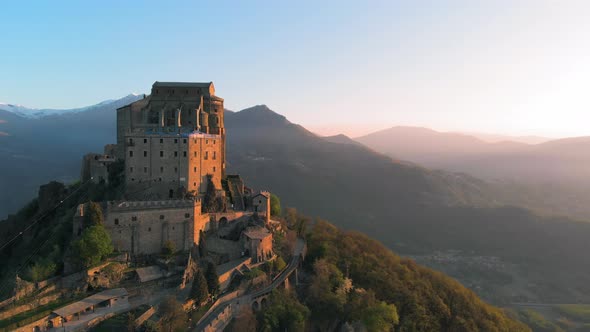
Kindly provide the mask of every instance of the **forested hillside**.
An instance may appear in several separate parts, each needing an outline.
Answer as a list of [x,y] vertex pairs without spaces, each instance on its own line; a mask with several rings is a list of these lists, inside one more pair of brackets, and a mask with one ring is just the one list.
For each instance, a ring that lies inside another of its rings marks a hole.
[[483,331],[487,332],[500,331],[531,331],[527,326],[507,316],[504,311],[486,304],[471,291],[446,275],[421,266],[409,259],[401,258],[376,241],[358,232],[346,232],[325,221],[318,221],[307,233],[308,252],[305,263],[306,271],[305,284],[298,292],[274,291],[269,309],[259,313],[256,321],[249,320],[247,314],[241,314],[233,325],[233,331],[285,331],[301,331],[305,329],[324,331],[344,330],[348,329],[375,331]]

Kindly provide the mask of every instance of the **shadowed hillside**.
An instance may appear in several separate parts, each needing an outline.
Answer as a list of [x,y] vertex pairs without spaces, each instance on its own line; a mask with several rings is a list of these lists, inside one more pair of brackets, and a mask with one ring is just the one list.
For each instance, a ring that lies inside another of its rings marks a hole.
[[84,154],[91,152],[102,152],[105,144],[116,142],[116,109],[140,98],[134,94],[117,100],[104,102],[78,111],[74,110],[58,115],[51,115],[34,118],[25,117],[6,110],[0,104],[0,132],[6,132],[6,136],[0,135],[0,210],[0,218],[4,218],[9,213],[14,213],[27,202],[36,196],[39,185],[54,180],[70,183],[79,178],[81,159]]
[[[584,253],[590,233],[590,224],[561,219],[541,218],[524,209],[497,206],[487,182],[464,175],[432,171],[403,163],[399,163],[365,148],[350,144],[333,143],[312,134],[300,126],[293,124],[264,106],[259,106],[226,116],[229,171],[238,171],[253,186],[273,189],[287,206],[297,206],[307,214],[326,217],[341,227],[363,231],[402,253],[423,256],[438,252],[459,251],[461,256],[483,257],[480,266],[468,268],[455,276],[465,282],[476,279],[486,281],[476,284],[483,288],[479,292],[495,302],[519,301],[524,299],[562,301],[574,299],[590,300],[590,292],[584,284],[590,271],[590,260]],[[493,272],[485,270],[488,259],[498,259],[505,270],[493,269],[497,280],[486,280]],[[529,283],[520,283],[521,278],[529,278]],[[460,264],[451,260],[447,262],[450,266]],[[497,293],[500,287],[508,289],[502,293]]]
[[[263,106],[257,106],[243,111],[226,113],[228,172],[239,172],[252,187],[271,190],[280,196],[284,205],[299,207],[304,213],[333,220],[338,226],[365,232],[402,254],[412,255],[419,261],[449,273],[495,304],[516,301],[590,301],[590,291],[586,286],[590,269],[590,260],[585,254],[590,233],[590,224],[558,219],[541,218],[523,209],[501,207],[502,197],[485,182],[467,175],[430,170],[404,162],[399,162],[357,144],[336,143],[317,136]],[[65,128],[48,125],[44,134],[57,139],[39,141],[39,146],[22,148],[26,151],[36,151],[48,161],[42,172],[30,162],[18,162],[13,157],[13,173],[16,168],[36,170],[46,178],[78,178],[81,154],[102,149],[102,145],[114,141],[114,112],[104,114],[108,120],[91,122],[84,119],[85,112],[78,114],[77,125],[70,124],[77,136],[69,137]],[[4,198],[12,196],[12,192],[2,186]],[[47,181],[32,177],[36,186]],[[16,137],[19,132],[12,127],[12,134]],[[53,135],[49,129],[58,130]],[[90,130],[90,123],[97,125]]]
[[441,169],[453,172],[463,172],[488,180],[495,197],[502,197],[503,202],[508,202],[550,215],[561,215],[590,220],[590,137],[583,137],[554,140],[535,145],[512,142],[489,143],[472,136],[454,133],[443,133],[424,128],[404,127],[394,127],[355,139],[376,151],[383,153],[391,157],[410,161],[429,168]]
[[[298,125],[292,124],[282,116],[271,111],[265,106],[256,106],[225,117],[228,136],[228,172],[238,171],[246,178],[247,182],[276,191],[279,195],[287,197],[290,204],[303,207],[318,216],[338,210],[341,216],[348,215],[347,220],[351,220],[362,211],[374,210],[370,207],[397,206],[447,205],[463,204],[490,206],[490,201],[478,186],[485,184],[472,178],[431,171],[404,163],[394,162],[389,158],[358,145],[333,143],[317,136]],[[315,195],[325,195],[322,200]]]

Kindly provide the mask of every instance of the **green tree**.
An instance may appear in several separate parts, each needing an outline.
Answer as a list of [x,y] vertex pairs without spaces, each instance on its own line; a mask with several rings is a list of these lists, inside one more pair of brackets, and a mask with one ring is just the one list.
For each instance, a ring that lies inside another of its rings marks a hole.
[[195,300],[198,305],[199,305],[207,300],[209,295],[207,282],[203,273],[199,267],[195,273],[193,282],[190,293],[190,297]]
[[185,331],[187,327],[187,315],[184,311],[182,305],[172,296],[170,296],[165,299],[161,303],[158,310],[158,313],[161,318],[161,324],[160,331]]
[[114,251],[110,236],[102,225],[95,225],[84,230],[80,238],[74,242],[73,247],[74,251],[79,259],[86,268],[97,264]]
[[309,309],[298,301],[294,294],[285,289],[274,289],[271,294],[268,308],[262,311],[259,318],[259,322],[263,331],[304,331],[306,321],[309,316]]
[[347,316],[350,321],[361,321],[368,331],[391,331],[394,325],[399,324],[399,317],[395,305],[386,303],[382,301],[378,301],[375,297],[375,293],[371,290],[367,291],[363,289],[356,289],[351,292],[349,302],[347,306],[348,310]]
[[94,226],[103,224],[104,220],[102,209],[98,203],[90,201],[87,204],[85,208],[84,223],[86,227]]
[[274,268],[277,272],[283,270],[286,266],[287,265],[286,263],[281,256],[280,256],[276,258],[274,262]]
[[27,274],[31,281],[37,282],[48,278],[54,275],[57,271],[57,264],[48,258],[42,258],[35,262],[29,269]]
[[281,205],[279,197],[274,194],[271,193],[270,199],[271,209],[271,215],[274,216],[280,216],[281,214]]
[[391,331],[394,325],[396,325],[399,321],[399,319],[395,305],[383,302],[379,302],[379,303],[370,307],[366,308],[363,312],[362,321],[369,331]]
[[208,260],[207,267],[205,273],[205,277],[207,284],[208,292],[213,295],[217,293],[219,289],[219,278],[217,273],[216,266],[213,262],[209,261]]
[[176,249],[175,245],[172,241],[168,240],[169,241],[165,241],[164,246],[162,249],[162,254],[168,259],[172,257],[176,251]]
[[309,287],[306,299],[306,303],[311,310],[313,319],[326,330],[333,320],[338,318],[344,316],[344,307],[347,301],[347,292],[350,287],[346,287],[345,279],[342,273],[336,266],[324,259],[319,259],[313,265],[313,269],[314,273]]
[[[377,241],[357,232],[345,232],[324,221],[318,221],[307,237],[308,253],[305,261],[310,262],[324,260],[346,271],[346,276],[354,281],[355,287],[375,291],[376,302],[372,305],[359,305],[361,316],[349,321],[360,321],[369,326],[385,326],[395,323],[392,303],[399,314],[399,322],[395,330],[407,331],[531,331],[528,327],[514,319],[510,319],[503,311],[486,304],[471,291],[449,277],[419,265],[409,259],[399,257],[390,251]],[[306,299],[311,300],[320,299],[315,303],[308,303],[314,314],[322,303],[327,315],[337,313],[340,299],[338,289],[343,289],[335,283],[330,287],[323,288],[313,276]],[[330,277],[338,274],[321,272],[322,278],[328,285],[339,278]],[[342,317],[350,316],[349,307],[354,290],[349,292],[349,298]]]

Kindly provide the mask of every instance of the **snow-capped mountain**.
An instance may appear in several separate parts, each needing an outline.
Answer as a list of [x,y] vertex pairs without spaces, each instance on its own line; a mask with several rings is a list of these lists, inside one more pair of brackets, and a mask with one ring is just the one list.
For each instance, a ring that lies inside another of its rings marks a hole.
[[119,99],[112,99],[106,100],[94,105],[79,108],[65,109],[44,109],[30,108],[26,106],[0,102],[0,110],[8,111],[22,117],[32,119],[37,119],[49,116],[61,115],[88,111],[94,109],[100,108],[121,100],[130,100],[130,102],[139,99],[142,95],[133,93]]
[[9,213],[13,213],[37,193],[38,186],[51,180],[57,180],[68,183],[74,181],[79,173],[81,157],[88,152],[102,152],[105,144],[114,143],[116,135],[116,109],[142,98],[144,95],[130,94],[122,98],[104,101],[95,105],[70,109],[35,109],[8,103],[0,103],[0,221]]

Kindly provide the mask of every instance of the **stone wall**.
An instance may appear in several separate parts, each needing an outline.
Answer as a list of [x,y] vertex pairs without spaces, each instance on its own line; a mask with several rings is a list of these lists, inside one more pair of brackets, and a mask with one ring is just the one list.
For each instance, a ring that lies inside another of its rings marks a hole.
[[108,169],[109,165],[115,161],[115,157],[111,155],[105,155],[101,154],[89,153],[84,156],[83,159],[81,173],[81,179],[83,182],[92,179],[93,183],[108,182]]
[[11,304],[16,301],[16,297],[14,296],[0,302],[0,310],[5,307]]
[[167,241],[173,242],[177,250],[188,251],[198,240],[198,232],[195,228],[205,227],[202,215],[200,201],[186,200],[172,200],[168,201],[113,202],[108,202],[105,215],[105,227],[109,232],[116,250],[129,252],[133,254],[156,254],[161,252],[164,245]]
[[197,134],[190,136],[189,153],[188,185],[187,187],[189,191],[195,191],[203,194],[207,188],[207,176],[212,175],[212,181],[216,189],[221,189],[223,144],[222,137],[218,135],[207,135]]
[[5,319],[20,313],[35,309],[40,306],[45,305],[58,299],[61,298],[61,293],[56,293],[41,297],[30,303],[25,304],[12,307],[12,308],[3,309],[0,313],[0,320]]
[[207,175],[212,175],[213,182],[217,189],[221,189],[223,143],[222,136],[198,133],[166,133],[160,132],[152,133],[141,132],[137,133],[128,133],[125,137],[127,146],[125,150],[125,175],[128,195],[138,192],[145,196],[161,199],[181,197],[184,192],[191,191],[204,193],[207,185]]
[[147,310],[137,318],[136,319],[134,323],[136,327],[139,327],[140,326],[146,321],[154,315],[156,311],[154,307],[151,307]]
[[252,197],[252,206],[254,211],[259,215],[264,217],[266,223],[270,222],[271,211],[270,196],[270,192],[262,191]]
[[38,320],[24,326],[19,327],[13,330],[13,332],[21,332],[40,331],[48,331],[47,323],[49,319],[49,315]]

